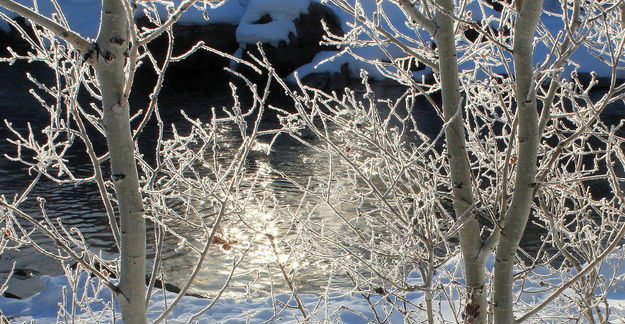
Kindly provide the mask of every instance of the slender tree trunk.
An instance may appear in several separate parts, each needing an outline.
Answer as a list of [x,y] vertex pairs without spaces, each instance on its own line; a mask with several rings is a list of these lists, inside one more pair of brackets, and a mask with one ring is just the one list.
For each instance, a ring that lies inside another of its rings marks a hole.
[[[450,123],[445,131],[446,140],[454,200],[453,204],[456,217],[462,217],[473,203],[473,194],[471,174],[467,153],[463,118],[460,105],[460,96],[456,47],[453,20],[449,15],[443,12],[439,12],[435,19],[438,28],[434,35],[438,50],[441,82],[442,101],[445,121]],[[465,277],[470,299],[466,306],[464,315],[467,322],[478,323],[486,323],[487,304],[483,295],[483,287],[485,276],[485,265],[486,253],[480,253],[482,245],[480,234],[480,226],[475,217],[471,216],[470,220],[463,226],[459,233],[465,269]],[[449,13],[453,13],[454,7],[454,0],[439,0],[438,4]]]
[[494,275],[494,306],[495,323],[501,324],[514,323],[513,308],[513,267],[517,250],[529,217],[536,177],[537,148],[539,144],[537,103],[533,80],[533,69],[532,64],[533,54],[533,39],[542,9],[543,0],[523,1],[514,31],[514,43],[513,47],[516,82],[517,114],[519,125],[517,138],[518,146],[518,159],[513,197],[504,220],[502,233],[496,251],[496,257]]
[[125,323],[146,323],[145,286],[146,256],[146,243],[144,211],[139,185],[134,145],[130,127],[128,98],[123,95],[126,78],[125,67],[129,45],[129,35],[128,16],[125,9],[126,0],[103,0],[100,31],[96,42],[97,46],[93,47],[88,40],[50,19],[29,8],[9,0],[0,0],[0,6],[15,12],[52,31],[86,55],[87,59],[93,62],[93,66],[96,71],[101,91],[104,127],[105,127],[113,180],[118,200],[121,234],[120,257],[121,261],[120,278],[120,287],[121,294],[117,296],[122,308],[122,318]]
[[126,52],[128,48],[128,22],[123,3],[119,0],[103,0],[101,26],[97,41],[98,57],[94,66],[96,70],[101,89],[103,112],[113,180],[118,200],[121,231],[121,248],[120,289],[122,293],[119,297],[124,323],[147,323],[145,296],[146,243],[144,211],[139,185],[137,168],[135,158],[135,149],[130,128],[128,99],[123,96],[125,77]]

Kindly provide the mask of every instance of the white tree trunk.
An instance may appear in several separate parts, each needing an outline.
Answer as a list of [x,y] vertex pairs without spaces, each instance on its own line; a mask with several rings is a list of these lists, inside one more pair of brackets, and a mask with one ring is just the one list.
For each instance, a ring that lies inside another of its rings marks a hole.
[[[100,30],[95,47],[78,34],[29,8],[10,0],[0,0],[0,6],[15,12],[50,30],[80,51],[96,70],[102,98],[103,120],[105,128],[111,166],[111,175],[118,199],[121,234],[120,258],[121,262],[119,289],[122,293],[118,296],[122,309],[122,318],[125,323],[147,323],[145,297],[146,291],[145,282],[146,260],[146,237],[143,202],[139,187],[138,175],[135,157],[135,150],[130,126],[128,98],[123,95],[127,77],[125,71],[129,43],[129,23],[133,18],[131,13],[126,11],[127,0],[103,0]],[[190,2],[181,8],[178,15],[192,4]]]
[[542,9],[542,0],[524,1],[515,25],[513,50],[516,81],[517,116],[519,123],[517,140],[518,144],[518,161],[513,196],[504,221],[499,243],[497,247],[494,274],[494,309],[495,323],[501,324],[514,323],[513,308],[513,267],[517,250],[529,217],[536,177],[537,150],[539,143],[539,133],[536,94],[534,89],[532,60],[533,56],[533,39]]
[[97,41],[97,59],[94,64],[100,85],[106,135],[110,158],[112,176],[118,200],[121,232],[121,253],[120,288],[122,295],[118,296],[122,309],[122,318],[125,323],[146,323],[145,284],[146,254],[146,241],[144,211],[139,185],[137,168],[134,154],[135,150],[130,127],[128,98],[124,97],[126,52],[128,48],[128,21],[123,2],[118,0],[103,0],[101,26]]
[[[461,111],[457,56],[453,20],[449,15],[439,11],[435,19],[438,27],[434,35],[438,50],[442,99],[445,122],[449,124],[445,131],[446,141],[454,201],[453,204],[456,217],[461,217],[473,203],[473,194],[471,174],[467,155],[463,116]],[[485,265],[486,253],[480,253],[482,245],[480,234],[480,226],[475,217],[471,216],[470,220],[463,226],[459,232],[462,253],[465,266],[465,275],[466,283],[469,289],[469,301],[465,308],[465,319],[474,323],[486,323],[487,304],[483,295],[483,287],[485,275]],[[451,0],[441,0],[437,3],[448,12],[453,12],[455,3]]]

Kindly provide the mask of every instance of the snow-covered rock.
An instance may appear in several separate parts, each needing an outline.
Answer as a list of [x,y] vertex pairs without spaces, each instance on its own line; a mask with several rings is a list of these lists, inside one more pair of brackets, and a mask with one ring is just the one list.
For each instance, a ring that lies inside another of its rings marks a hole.
[[[242,44],[270,43],[272,45],[276,46],[279,41],[289,42],[291,34],[296,35],[297,31],[294,21],[302,14],[306,14],[310,4],[310,0],[292,0],[288,1],[278,0],[256,0],[250,2],[237,28],[237,41]],[[268,17],[268,21],[262,21],[263,17]]]
[[[293,20],[293,28],[284,39],[282,35],[273,35],[269,42],[264,42],[263,49],[277,73],[281,76],[287,76],[297,68],[310,62],[320,52],[331,49],[329,47],[320,45],[325,33],[321,22],[324,21],[332,32],[338,34],[342,34],[339,21],[332,11],[322,4],[311,2],[305,10]],[[262,29],[265,24],[269,25],[275,22],[284,20],[280,14],[275,18],[273,14],[264,17],[272,20],[264,24],[245,25],[245,29],[254,29],[258,28]],[[259,55],[256,46],[252,45],[245,45],[247,51],[257,56]],[[237,31],[237,39],[241,42],[240,33],[241,25]],[[251,33],[246,35],[251,38]],[[249,42],[252,39],[244,39]]]

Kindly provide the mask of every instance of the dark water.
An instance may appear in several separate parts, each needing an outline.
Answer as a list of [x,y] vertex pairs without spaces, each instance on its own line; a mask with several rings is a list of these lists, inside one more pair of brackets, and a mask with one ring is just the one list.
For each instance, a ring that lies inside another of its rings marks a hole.
[[[302,196],[301,191],[272,170],[278,169],[296,181],[304,183],[309,179],[322,179],[328,175],[327,156],[282,135],[274,145],[270,155],[264,152],[266,145],[260,145],[252,151],[245,165],[248,176],[242,183],[243,189],[254,184],[258,194],[267,196],[285,206],[297,206]],[[51,219],[59,218],[66,226],[78,228],[84,235],[91,249],[99,251],[106,257],[112,257],[116,252],[108,226],[108,222],[95,184],[91,182],[75,185],[61,185],[42,179],[30,195],[44,198],[47,212]],[[23,76],[28,69],[42,80],[51,80],[51,75],[45,70],[28,66],[9,67],[0,64],[0,117],[11,121],[14,128],[21,132],[26,131],[29,123],[36,134],[45,126],[48,118],[28,92],[32,86]],[[228,291],[234,296],[255,290],[262,294],[272,290],[285,293],[285,284],[275,261],[276,256],[265,238],[261,237],[242,262]],[[230,92],[220,91],[165,92],[161,96],[159,104],[165,126],[173,124],[183,133],[188,127],[179,112],[182,108],[192,118],[209,121],[210,107],[230,106],[232,100]],[[9,251],[0,256],[0,279],[6,277],[14,261],[19,274],[11,280],[9,291],[23,297],[33,294],[39,287],[39,275],[59,275],[63,273],[59,264],[42,256],[32,248],[25,247],[17,251]],[[193,292],[209,297],[219,290],[230,271],[235,253],[215,247],[204,264],[193,287]],[[163,251],[163,274],[168,281],[178,286],[184,283],[197,259],[197,254],[178,247],[178,240],[168,236]],[[25,165],[2,158],[0,162],[0,194],[13,195],[24,190],[34,176]],[[317,292],[328,284],[325,264],[317,264],[299,269],[286,269],[298,271],[296,281],[301,292]],[[262,226],[282,236],[290,224],[273,210],[250,206],[248,212],[255,213]],[[66,156],[75,174],[90,174],[91,166],[83,151],[83,143],[78,143]],[[154,146],[155,128],[152,123],[140,139],[140,149],[148,161]],[[220,146],[226,151],[242,142],[234,127],[221,133]],[[22,203],[23,210],[35,216],[40,215],[39,204],[34,198]],[[15,147],[3,139],[0,143],[0,155],[15,155]],[[36,232],[32,237],[45,248],[54,250],[54,243]],[[202,238],[193,236],[193,228],[185,228],[185,224],[175,224],[176,231],[189,234],[190,240]],[[262,127],[267,129],[277,127],[277,119],[270,116],[263,120]],[[99,153],[105,152],[105,141],[100,136],[95,138],[94,143]],[[137,107],[143,106],[145,93],[140,93],[130,102]],[[4,123],[0,127],[0,138],[12,137]],[[289,105],[288,100],[272,98],[272,104],[284,107]],[[323,219],[329,225],[343,226],[337,220]],[[339,279],[335,284],[339,286],[352,287],[348,283]],[[154,244],[149,244],[148,257],[154,256]],[[435,119],[433,111],[423,111],[425,117]],[[325,210],[321,209],[314,215],[321,221]],[[289,251],[282,249],[278,258],[287,257]],[[150,226],[148,235],[152,238],[153,231]],[[237,237],[234,229],[230,237]],[[260,140],[266,144],[270,138]],[[246,239],[242,232],[241,239]]]
[[[328,157],[283,135],[274,145],[270,155],[262,151],[267,147],[262,145],[253,150],[245,165],[246,172],[250,175],[241,184],[245,188],[255,184],[258,195],[266,195],[286,206],[297,206],[302,196],[301,191],[272,170],[280,170],[293,179],[303,183],[310,178],[318,182],[328,176]],[[47,209],[51,218],[60,218],[65,225],[79,228],[92,249],[102,251],[103,255],[110,257],[116,253],[108,227],[108,223],[96,187],[92,182],[79,185],[60,185],[44,180],[37,185],[31,196],[45,198]],[[0,64],[0,116],[4,119],[11,120],[14,127],[25,132],[30,121],[35,129],[40,129],[46,122],[46,114],[42,113],[36,102],[27,92],[31,86],[24,78],[25,67],[11,68]],[[250,291],[265,293],[273,289],[278,292],[287,292],[270,245],[265,241],[258,244],[248,254],[238,270],[229,290],[229,295],[238,296]],[[165,125],[175,124],[179,130],[184,131],[188,126],[179,113],[182,108],[190,117],[208,121],[211,107],[229,106],[232,100],[229,92],[164,92],[159,103]],[[39,276],[43,274],[56,275],[63,274],[57,263],[43,257],[34,249],[26,247],[18,251],[11,251],[0,256],[0,279],[5,278],[14,261],[21,274],[11,281],[9,291],[23,297],[35,293],[38,288]],[[213,249],[203,266],[195,283],[193,292],[207,296],[214,295],[221,287],[230,272],[233,259],[236,254],[223,249]],[[168,281],[176,285],[183,284],[194,266],[197,255],[186,249],[179,249],[177,240],[168,237],[163,252],[163,274]],[[25,166],[2,158],[0,162],[0,194],[12,195],[23,190],[32,178]],[[310,265],[287,270],[297,270],[296,280],[300,292],[317,292],[326,288],[328,271],[327,265],[316,263],[312,259]],[[248,212],[257,214],[258,221],[268,229],[275,230],[279,236],[291,225],[275,211],[250,206]],[[68,156],[74,171],[80,174],[89,174],[90,164],[82,152],[82,144],[76,144],[76,148]],[[434,134],[440,127],[440,122],[433,109],[421,108],[416,114],[418,122],[423,122],[422,127]],[[220,138],[221,148],[236,147],[241,141],[236,129],[225,130]],[[151,126],[140,140],[141,150],[150,159],[149,153],[154,146],[155,131]],[[320,209],[314,215],[318,220],[340,229],[340,220],[323,218],[331,212]],[[622,106],[610,108],[606,121],[616,122],[621,119]],[[32,199],[23,204],[24,210],[35,215],[40,214],[38,203]],[[16,149],[3,139],[0,143],[0,155],[14,155]],[[35,233],[34,238],[48,249],[55,246],[44,237]],[[332,285],[348,289],[353,286],[343,278],[337,278]],[[175,224],[176,230],[190,234],[190,240],[194,239],[192,228],[185,228],[185,224]],[[268,116],[263,122],[263,128],[277,127],[277,120]],[[0,138],[11,137],[3,122],[0,128]],[[398,95],[401,89],[390,89],[381,95],[391,97]],[[98,152],[104,152],[105,144],[101,138],[95,142]],[[271,103],[284,107],[289,105],[288,100],[276,99]],[[134,105],[141,106],[143,102],[140,93],[134,100]],[[45,79],[51,76],[36,69],[36,73]],[[149,257],[154,255],[153,245],[150,245]],[[333,172],[340,174],[343,170],[338,169]],[[237,238],[235,230],[230,236]],[[270,139],[260,139],[266,144]],[[288,256],[286,249],[281,256]],[[346,211],[350,206],[343,206]]]

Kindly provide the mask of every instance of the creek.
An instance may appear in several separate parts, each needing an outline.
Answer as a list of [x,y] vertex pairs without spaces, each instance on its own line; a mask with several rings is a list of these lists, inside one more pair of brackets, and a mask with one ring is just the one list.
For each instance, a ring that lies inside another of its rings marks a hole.
[[[244,187],[254,181],[256,187],[271,195],[286,207],[299,205],[302,195],[301,191],[272,170],[276,169],[303,184],[309,179],[321,182],[329,173],[327,156],[283,135],[273,146],[270,154],[265,154],[261,148],[253,150],[245,164],[245,168],[250,175],[243,180]],[[116,253],[105,213],[95,184],[89,183],[78,185],[60,185],[47,181],[41,181],[30,196],[45,198],[50,217],[60,219],[65,225],[77,227],[84,235],[90,247],[110,257]],[[41,129],[46,121],[46,116],[27,90],[32,87],[24,77],[24,72],[29,69],[23,66],[9,67],[1,65],[0,72],[3,76],[0,81],[0,117],[10,120],[17,130],[26,131],[28,122],[36,129]],[[274,260],[275,256],[268,244],[261,245],[247,255],[248,262],[242,262],[226,295],[235,297],[249,294],[251,290],[263,293],[276,292],[288,292]],[[21,297],[31,296],[40,289],[39,279],[41,275],[62,275],[62,269],[58,263],[44,257],[33,248],[25,247],[17,251],[9,251],[0,256],[0,281],[6,278],[14,261],[16,270],[9,287],[9,292]],[[165,125],[175,124],[178,129],[184,129],[186,123],[178,112],[183,108],[190,117],[208,121],[211,107],[228,106],[232,100],[230,92],[220,90],[207,92],[192,90],[188,91],[164,91],[159,102]],[[232,254],[222,249],[214,248],[200,272],[191,292],[205,296],[212,296],[220,289],[231,270]],[[163,255],[163,272],[168,282],[178,286],[183,284],[191,271],[197,256],[177,247],[176,240],[166,240]],[[24,189],[32,178],[26,166],[1,158],[0,163],[0,194],[12,195]],[[311,293],[322,291],[329,285],[327,265],[316,263],[312,259],[310,264],[297,269],[298,292]],[[442,126],[434,111],[424,106],[415,112],[416,120],[433,133]],[[74,169],[78,173],[90,174],[90,162],[77,150],[68,155]],[[220,147],[226,150],[236,147],[241,140],[234,128],[221,134]],[[256,212],[260,221],[273,223],[265,226],[280,229],[290,225],[260,208]],[[140,143],[141,152],[147,152],[154,147],[154,130],[148,129]],[[337,218],[323,218],[324,213],[322,209],[313,216],[339,229],[342,225]],[[3,139],[0,143],[0,156],[15,154],[15,147]],[[334,288],[352,289],[352,285],[344,278],[335,278],[330,284]],[[39,213],[39,205],[33,198],[23,205],[24,210],[35,215]],[[400,88],[381,89],[379,96],[397,97]],[[268,129],[279,126],[276,118],[265,118],[262,126]],[[33,239],[52,249],[52,242],[36,232]],[[623,109],[612,108],[606,118],[617,122],[623,114],[615,112]],[[0,139],[10,136],[3,122],[0,128]],[[288,101],[282,98],[271,104],[287,105]],[[149,246],[148,257],[154,256],[153,244]],[[95,142],[103,151],[105,142]],[[35,71],[45,80],[46,72]],[[193,231],[180,227],[179,231]],[[332,170],[339,175],[343,170]],[[76,143],[77,148],[82,149],[82,144]]]

